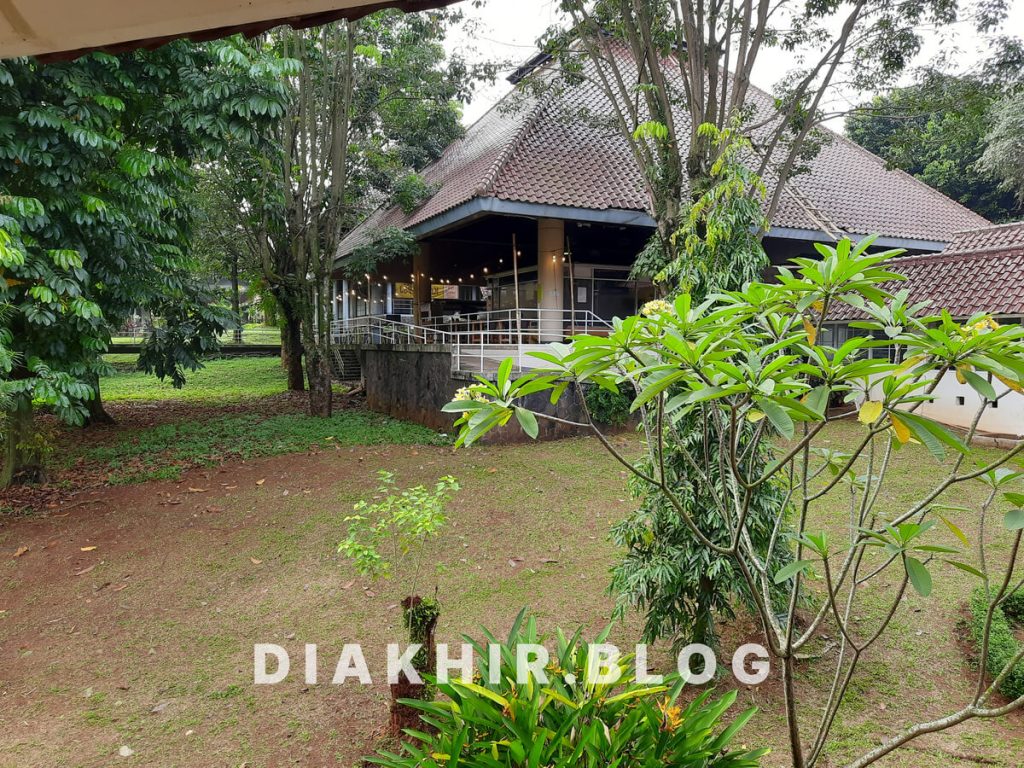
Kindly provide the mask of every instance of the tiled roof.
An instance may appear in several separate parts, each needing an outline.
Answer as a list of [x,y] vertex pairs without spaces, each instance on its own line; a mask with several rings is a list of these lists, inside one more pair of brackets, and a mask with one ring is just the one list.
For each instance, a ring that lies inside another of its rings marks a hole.
[[[889,283],[884,286],[888,291],[909,290],[911,302],[931,301],[930,311],[946,309],[955,317],[968,317],[979,312],[997,315],[1024,315],[1024,221],[957,233],[948,247],[941,253],[900,258],[887,263],[888,268],[906,277],[906,281]],[[840,320],[862,319],[864,314],[842,304],[829,319]]]
[[950,254],[957,253],[972,253],[1002,250],[1011,250],[1024,251],[1024,221],[959,232],[942,253]]
[[[591,77],[575,85],[550,89],[541,97],[528,97],[520,90],[514,91],[467,130],[465,136],[452,144],[438,161],[421,172],[427,183],[439,185],[439,191],[411,215],[398,208],[378,210],[344,239],[338,255],[345,255],[368,240],[374,230],[383,226],[413,227],[477,197],[599,210],[617,209],[644,212],[649,208],[642,177],[629,147],[610,117],[612,111],[600,86]],[[900,170],[887,170],[883,160],[831,131],[829,140],[807,168],[788,182],[772,222],[774,226],[821,231],[947,242],[956,231],[988,225],[988,221]],[[750,104],[765,115],[773,108],[772,98],[752,88]],[[688,114],[681,109],[676,116],[678,134],[688,135]],[[775,180],[770,172],[764,178],[770,194]]]

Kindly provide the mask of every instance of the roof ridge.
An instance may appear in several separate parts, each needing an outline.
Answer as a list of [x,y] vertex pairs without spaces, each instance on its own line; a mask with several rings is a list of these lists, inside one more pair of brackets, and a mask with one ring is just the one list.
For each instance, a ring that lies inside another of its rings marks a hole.
[[958,252],[943,251],[902,256],[891,259],[889,264],[953,261],[979,259],[991,256],[1024,256],[1024,248],[1009,246],[999,246]]
[[[547,105],[550,93],[536,99],[529,112],[511,140],[508,142],[488,169],[483,179],[473,188],[472,197],[480,196],[493,191],[493,187],[505,166],[530,132]],[[497,102],[492,109],[496,109],[523,89],[517,86]]]
[[987,232],[998,229],[1002,229],[1016,227],[1024,228],[1024,219],[1011,222],[1006,222],[999,224],[991,224],[986,227],[982,227],[960,230],[953,233],[955,235],[974,233]]

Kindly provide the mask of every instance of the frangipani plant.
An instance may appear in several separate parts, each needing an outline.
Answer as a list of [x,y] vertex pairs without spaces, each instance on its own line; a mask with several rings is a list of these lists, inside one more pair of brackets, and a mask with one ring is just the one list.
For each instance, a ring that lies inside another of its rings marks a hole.
[[[1000,325],[985,314],[958,323],[948,312],[928,313],[924,305],[909,305],[906,292],[892,293],[886,287],[903,278],[886,265],[899,251],[869,253],[870,239],[817,246],[821,260],[802,258],[779,270],[776,282],[755,282],[696,304],[689,295],[650,304],[639,315],[617,320],[607,337],[579,336],[535,355],[548,367],[512,378],[512,361],[504,361],[494,382],[482,379],[470,388],[472,397],[447,404],[445,411],[460,413],[458,445],[468,445],[515,417],[529,435],[537,435],[537,418],[566,420],[524,408],[522,397],[547,391],[555,403],[568,388],[591,384],[612,389],[627,381],[636,389],[631,409],[644,417],[647,457],[636,464],[609,441],[587,413],[577,426],[589,429],[624,468],[662,492],[702,546],[731,560],[746,581],[775,666],[782,669],[792,764],[798,768],[812,767],[823,760],[834,722],[866,651],[885,641],[908,587],[927,597],[943,577],[940,565],[960,569],[981,580],[992,612],[1019,586],[1022,575],[1016,569],[1024,527],[1023,496],[1004,485],[995,486],[983,508],[951,512],[939,498],[953,487],[973,481],[991,482],[1024,447],[1014,447],[993,461],[975,467],[970,443],[986,410],[1012,392],[1024,392],[1024,328]],[[840,646],[831,671],[833,685],[813,729],[802,728],[794,680],[797,657],[825,625],[834,625]],[[972,718],[995,717],[1024,707],[1024,697],[1004,704],[992,701],[1001,678],[991,681],[980,670],[975,694],[943,717],[910,726],[850,763],[860,768],[923,734],[942,730]],[[787,491],[780,502],[776,530],[783,531],[789,508],[796,509],[794,560],[778,570],[767,565],[774,546],[756,547],[748,531],[751,501],[761,486],[780,481]],[[893,453],[912,442],[921,443],[937,459],[933,489],[895,513],[884,514],[881,503]],[[919,412],[948,372],[980,394],[982,403],[964,436]],[[686,454],[684,471],[666,472],[665,445],[685,416],[704,426],[718,450],[711,456]],[[873,333],[833,346],[822,342],[824,323],[841,303],[863,311],[858,327]],[[700,484],[724,524],[710,536],[679,501],[687,484]],[[823,429],[840,419],[859,422],[860,433],[851,451],[838,451],[824,443]],[[844,510],[842,536],[810,528],[810,508],[822,504]],[[1002,526],[971,542],[953,518],[975,513],[981,520],[1002,512]],[[886,593],[882,618],[865,624],[851,621],[866,588]],[[809,594],[817,598],[818,606],[805,629],[797,630],[795,612]],[[777,584],[788,588],[788,609],[778,612],[770,596]],[[936,544],[936,525],[950,530],[962,549]],[[837,398],[855,406],[837,414],[828,404]],[[759,450],[772,452],[768,465],[752,462]],[[1022,662],[1023,650],[1006,665],[1005,675]],[[754,425],[752,438],[740,440],[744,423]],[[711,462],[724,482],[712,483],[708,469]],[[885,356],[866,355],[873,346],[889,348]]]

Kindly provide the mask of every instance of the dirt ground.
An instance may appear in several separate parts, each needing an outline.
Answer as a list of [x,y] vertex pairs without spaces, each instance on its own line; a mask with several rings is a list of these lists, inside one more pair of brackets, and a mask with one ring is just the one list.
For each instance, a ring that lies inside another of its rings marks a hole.
[[[589,439],[455,452],[441,447],[335,448],[317,453],[255,460],[188,472],[181,482],[93,488],[29,516],[0,518],[0,766],[209,766],[352,766],[379,744],[388,702],[382,673],[385,643],[403,639],[395,586],[362,582],[334,553],[352,504],[373,489],[377,469],[392,469],[403,486],[452,473],[463,483],[446,533],[431,553],[445,570],[422,578],[438,585],[443,608],[438,640],[457,641],[462,632],[477,635],[481,624],[502,633],[525,604],[536,612],[547,629],[585,625],[595,631],[608,622],[614,603],[604,590],[615,553],[607,540],[608,526],[629,508],[622,471]],[[955,639],[960,598],[926,601],[914,595],[899,614],[894,648],[867,655],[865,680],[857,685],[838,725],[828,764],[837,765],[904,724],[949,710],[971,690],[971,669]],[[1024,716],[973,725],[921,741],[883,766],[1024,766]],[[743,742],[776,748],[766,765],[786,766],[779,687],[772,678],[759,688],[742,692],[741,702],[757,704],[763,711],[743,732]],[[290,650],[293,673],[279,686],[253,686],[253,643],[277,643]],[[375,685],[327,684],[345,642],[362,642]],[[800,693],[809,721],[828,686],[811,660],[800,673]],[[309,686],[302,681],[304,643],[318,643],[321,684]],[[758,635],[743,619],[729,628],[722,643],[725,653]],[[637,641],[636,618],[616,626],[612,639],[624,647]]]

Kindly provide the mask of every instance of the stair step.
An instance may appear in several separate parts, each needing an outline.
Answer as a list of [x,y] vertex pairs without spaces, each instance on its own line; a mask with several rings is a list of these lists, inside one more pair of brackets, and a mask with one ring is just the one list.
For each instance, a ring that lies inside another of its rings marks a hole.
[[362,373],[358,355],[354,350],[346,349],[332,348],[332,369],[335,376],[338,380],[347,381],[361,379]]

